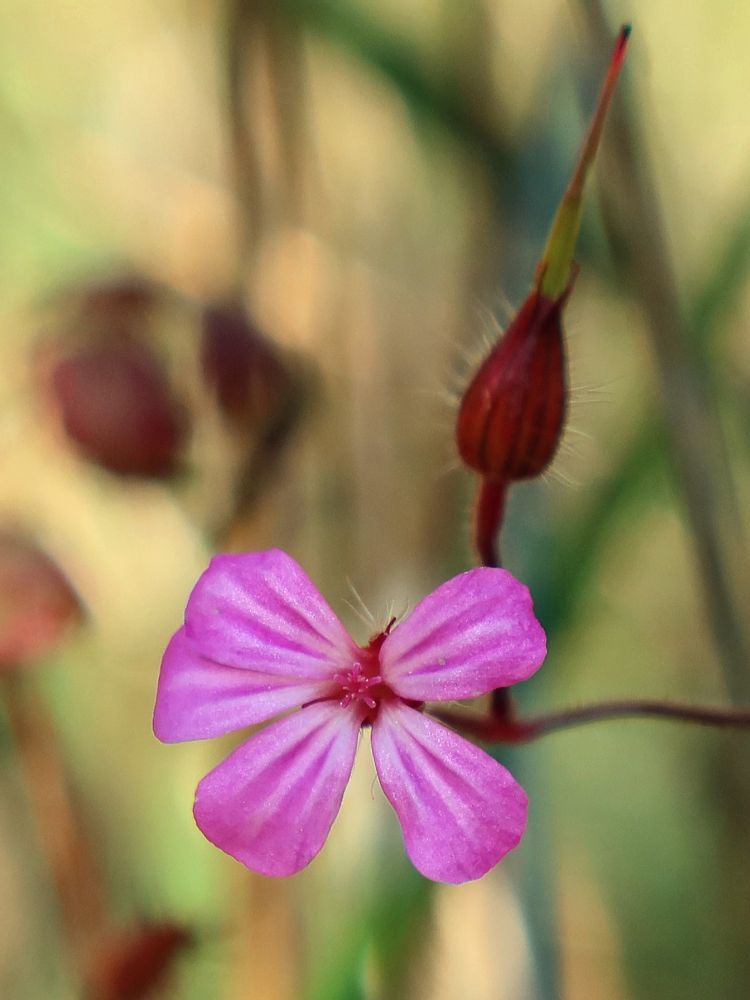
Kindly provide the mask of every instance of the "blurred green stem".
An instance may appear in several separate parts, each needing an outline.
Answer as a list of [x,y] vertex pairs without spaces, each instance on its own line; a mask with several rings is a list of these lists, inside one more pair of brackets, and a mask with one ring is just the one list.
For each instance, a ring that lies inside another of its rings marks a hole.
[[[624,101],[617,101],[612,106],[609,140],[610,163],[604,175],[605,219],[618,265],[639,296],[648,327],[662,389],[661,398],[676,478],[685,502],[706,609],[731,700],[739,705],[750,701],[750,645],[744,628],[742,571],[745,549],[723,437],[708,379],[703,375],[683,314],[658,198],[648,165],[644,140]],[[600,49],[611,34],[599,0],[578,0],[585,14],[592,49]]]
[[466,144],[490,172],[498,190],[506,189],[512,172],[510,146],[493,123],[487,121],[484,102],[468,98],[456,70],[442,68],[438,71],[423,68],[417,55],[379,24],[377,20],[362,13],[363,8],[335,0],[281,0],[277,8],[295,22],[303,24],[350,52],[386,77],[389,83],[402,97],[413,113],[446,129],[454,139]]
[[[750,700],[750,638],[747,609],[750,604],[750,586],[747,575],[748,554],[709,366],[705,364],[704,328],[690,327],[682,308],[662,214],[647,159],[645,142],[624,100],[612,107],[609,169],[604,172],[604,216],[617,266],[639,294],[661,384],[661,400],[676,482],[683,498],[706,611],[731,701],[746,706]],[[717,826],[716,852],[722,857],[722,937],[734,943],[731,984],[722,989],[722,997],[746,997],[750,988],[750,956],[745,933],[750,921],[750,867],[745,846],[750,828],[750,790],[747,783],[750,745],[736,741],[725,749],[724,759],[705,770],[706,788],[713,790],[720,781],[733,790],[720,797],[724,826]],[[600,43],[609,31],[602,0],[578,0],[591,38]]]

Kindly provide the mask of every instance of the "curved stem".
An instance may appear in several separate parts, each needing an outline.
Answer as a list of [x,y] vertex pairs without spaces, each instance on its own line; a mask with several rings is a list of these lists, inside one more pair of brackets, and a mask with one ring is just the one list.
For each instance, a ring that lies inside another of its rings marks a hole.
[[644,699],[624,699],[573,707],[525,719],[492,715],[479,717],[449,710],[433,710],[432,715],[458,730],[486,742],[517,744],[529,742],[551,732],[605,720],[644,717],[660,718],[722,728],[750,728],[750,708],[730,708],[698,706]]

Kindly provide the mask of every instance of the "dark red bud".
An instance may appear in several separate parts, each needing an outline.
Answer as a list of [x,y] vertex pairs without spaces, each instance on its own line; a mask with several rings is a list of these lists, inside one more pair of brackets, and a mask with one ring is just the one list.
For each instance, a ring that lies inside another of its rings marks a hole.
[[221,410],[237,427],[261,429],[273,420],[286,400],[291,387],[291,379],[277,347],[252,325],[240,307],[229,305],[208,307],[204,312],[201,357],[205,378],[215,389]]
[[468,466],[488,478],[506,483],[537,476],[549,465],[556,452],[562,432],[566,413],[567,395],[564,346],[561,319],[563,306],[571,287],[558,298],[552,299],[533,289],[502,338],[482,364],[463,395],[458,415],[456,437],[460,455]]
[[144,925],[124,932],[104,942],[96,955],[89,974],[86,992],[86,1000],[139,1000],[152,996],[167,985],[175,960],[183,950],[194,942],[193,934],[181,925],[164,922]]
[[80,317],[94,323],[112,325],[120,324],[125,325],[141,319],[158,302],[159,294],[156,286],[143,277],[127,275],[84,287],[80,294],[76,304]]
[[9,668],[44,656],[58,644],[70,628],[81,620],[83,615],[81,604],[73,588],[53,561],[32,543],[21,536],[9,533],[0,533],[0,668]]
[[165,477],[177,470],[186,432],[186,422],[183,409],[173,397],[164,371],[156,355],[142,342],[108,337],[99,342],[90,342],[73,349],[54,362],[51,372],[52,391],[66,432],[89,459],[118,474],[145,477]]

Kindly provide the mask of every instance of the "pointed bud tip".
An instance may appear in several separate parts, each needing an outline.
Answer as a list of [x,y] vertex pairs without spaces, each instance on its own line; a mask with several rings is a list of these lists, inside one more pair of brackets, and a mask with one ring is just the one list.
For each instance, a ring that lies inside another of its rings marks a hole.
[[625,57],[629,36],[630,37],[632,26],[628,23],[622,25],[616,41],[613,59],[613,63],[619,65]]

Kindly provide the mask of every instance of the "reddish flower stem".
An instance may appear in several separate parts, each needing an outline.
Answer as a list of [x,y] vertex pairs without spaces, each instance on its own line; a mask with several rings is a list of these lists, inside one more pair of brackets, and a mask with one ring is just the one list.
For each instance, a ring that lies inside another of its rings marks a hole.
[[645,717],[660,718],[722,728],[750,728],[750,708],[729,708],[698,706],[644,699],[625,699],[574,707],[525,719],[498,715],[476,716],[449,710],[436,709],[431,712],[435,717],[465,734],[489,743],[519,744],[526,743],[552,732],[604,720]]
[[477,490],[474,523],[474,539],[480,565],[498,568],[501,564],[498,543],[498,536],[504,513],[507,483],[481,476]]

